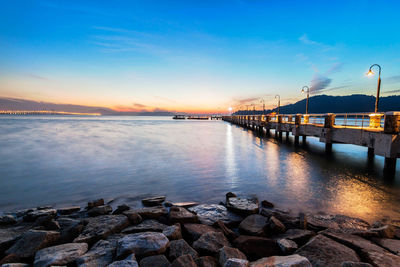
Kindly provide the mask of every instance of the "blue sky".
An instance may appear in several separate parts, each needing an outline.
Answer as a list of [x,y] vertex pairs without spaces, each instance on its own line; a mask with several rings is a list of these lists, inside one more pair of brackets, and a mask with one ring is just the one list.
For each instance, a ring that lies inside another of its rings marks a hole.
[[312,85],[314,94],[348,95],[356,93],[375,94],[377,77],[366,78],[365,74],[371,64],[376,63],[382,65],[382,95],[400,94],[400,1],[176,1],[10,1],[0,0],[0,96],[64,103],[104,106],[121,110],[150,110],[203,111],[226,110],[227,107],[259,102],[258,98],[264,98],[268,107],[275,105],[274,94],[281,94],[282,104],[294,102],[304,97],[299,91],[303,85]]

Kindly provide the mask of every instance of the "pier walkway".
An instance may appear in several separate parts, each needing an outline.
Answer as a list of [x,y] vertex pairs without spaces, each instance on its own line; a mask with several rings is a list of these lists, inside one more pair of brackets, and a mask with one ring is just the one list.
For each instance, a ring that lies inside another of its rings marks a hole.
[[368,147],[368,156],[373,158],[374,154],[385,157],[384,169],[385,173],[395,173],[396,161],[400,156],[400,112],[388,112],[375,114],[365,113],[327,114],[307,114],[285,115],[243,115],[223,116],[222,120],[269,135],[271,130],[274,130],[276,138],[282,139],[283,132],[288,139],[290,132],[294,137],[295,144],[299,144],[300,135],[305,142],[307,136],[318,137],[320,142],[324,142],[326,150],[329,153],[332,149],[332,143],[340,143],[356,145]]

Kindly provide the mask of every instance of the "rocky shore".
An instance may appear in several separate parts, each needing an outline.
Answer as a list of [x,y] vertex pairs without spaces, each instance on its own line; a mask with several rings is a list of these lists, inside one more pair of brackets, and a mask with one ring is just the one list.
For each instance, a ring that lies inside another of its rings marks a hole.
[[312,214],[301,214],[296,215],[274,208],[274,204],[264,200],[260,202],[256,199],[238,197],[232,192],[226,194],[226,202],[221,204],[177,203],[169,202],[162,196],[142,200],[143,207],[133,209],[126,205],[119,206],[114,210],[101,199],[89,202],[85,209],[77,206],[54,209],[50,207],[39,207],[0,216],[0,265],[17,267],[26,266],[40,267],[45,266],[97,266],[184,267],[266,267],[279,266],[283,267],[328,266],[400,266],[400,222],[386,218],[371,224],[363,220],[342,215]]

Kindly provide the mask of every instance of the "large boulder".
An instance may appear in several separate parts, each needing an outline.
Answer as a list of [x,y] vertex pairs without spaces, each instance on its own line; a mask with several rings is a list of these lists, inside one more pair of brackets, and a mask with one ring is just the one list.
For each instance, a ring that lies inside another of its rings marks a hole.
[[0,255],[2,255],[17,239],[22,234],[30,229],[30,226],[12,226],[14,227],[0,228]]
[[219,250],[219,262],[221,266],[225,266],[224,265],[228,259],[240,259],[247,260],[247,258],[239,249],[225,246]]
[[70,206],[68,207],[64,207],[57,209],[57,212],[61,215],[67,215],[72,214],[76,212],[80,211],[81,207],[79,206]]
[[281,250],[284,255],[292,254],[294,251],[298,249],[298,245],[293,241],[288,239],[279,239],[278,238],[277,243]]
[[227,198],[227,201],[226,205],[228,209],[243,216],[247,216],[251,214],[257,214],[259,211],[259,204],[258,199],[251,199],[235,197],[229,197],[231,198]]
[[375,243],[391,252],[395,254],[400,255],[400,240],[383,238],[376,238],[372,239]]
[[230,258],[224,263],[223,267],[249,267],[249,261],[244,259]]
[[234,241],[234,245],[247,256],[247,258],[251,260],[255,260],[261,258],[275,255],[279,255],[281,252],[276,240],[271,239],[262,237],[250,236],[241,235],[236,239]]
[[200,224],[193,224],[189,223],[191,224],[184,224],[183,227],[184,232],[186,236],[188,236],[190,240],[194,241],[198,239],[202,235],[209,232],[217,232],[217,229],[214,228],[208,225]]
[[199,256],[198,255],[197,251],[192,248],[184,239],[179,239],[181,240],[175,240],[170,242],[169,245],[169,251],[168,255],[171,260],[174,260],[179,257],[183,255],[191,255],[193,259],[195,259]]
[[60,243],[69,243],[73,241],[82,231],[84,227],[84,226],[80,220],[69,218],[58,218],[57,221],[61,229],[60,230],[61,235],[60,239]]
[[134,225],[126,228],[121,232],[124,234],[128,234],[142,232],[161,232],[168,227],[167,225],[157,222],[159,221],[153,220],[144,220],[144,221],[137,225]]
[[169,221],[172,223],[194,223],[198,222],[198,218],[197,215],[189,211],[182,207],[176,207],[174,206],[170,208]]
[[297,243],[298,246],[301,246],[307,242],[308,242],[309,239],[316,235],[313,231],[300,229],[288,229],[285,233],[281,234],[278,235],[273,237],[275,239],[286,239],[291,240]]
[[307,228],[312,230],[318,231],[326,229],[351,229],[364,230],[368,230],[370,226],[369,223],[363,220],[342,215],[337,215],[315,214],[306,214]]
[[399,266],[400,261],[400,257],[396,255],[387,252],[369,251],[364,251],[362,254],[363,256],[366,260],[367,261],[374,266],[385,267]]
[[[309,260],[305,257],[296,254],[292,255],[286,256],[274,256],[263,258],[251,263],[249,267],[312,267],[312,266]],[[320,265],[322,266],[329,266],[327,265]]]
[[269,225],[269,219],[264,216],[256,214],[254,214],[247,217],[240,223],[239,228],[240,230],[246,234],[258,236],[263,236]]
[[57,210],[51,208],[48,208],[44,209],[39,209],[33,210],[25,214],[25,215],[23,218],[24,221],[32,222],[34,221],[40,217],[45,216],[53,218],[56,216],[57,212]]
[[139,266],[136,260],[129,259],[125,259],[125,260],[116,261],[108,265],[107,267],[139,267]]
[[202,256],[204,257],[200,257],[196,259],[195,260],[196,265],[197,263],[197,267],[219,267],[218,260],[211,256]]
[[133,210],[126,210],[128,211],[124,211],[123,214],[128,217],[128,218],[132,225],[133,224],[138,224],[142,222],[143,220],[143,219],[137,211]]
[[121,259],[128,254],[133,253],[140,257],[144,257],[153,255],[162,254],[165,252],[169,244],[169,240],[164,234],[156,232],[142,232],[144,233],[139,233],[127,235],[120,239],[117,244],[117,258]]
[[289,212],[289,211],[280,210],[276,209],[272,209],[262,208],[260,214],[269,218],[273,217],[272,216],[276,218],[283,223],[284,227],[288,229],[292,229],[299,228],[300,224],[300,220],[299,217],[292,216]]
[[34,263],[34,267],[45,267],[59,265],[66,265],[72,263],[81,256],[87,252],[89,246],[85,243],[68,243],[60,245],[46,248],[40,250],[36,253]]
[[17,222],[17,221],[14,216],[10,215],[0,215],[0,225],[9,225],[16,224]]
[[109,241],[105,240],[101,240],[94,244],[94,245],[88,252],[80,257],[76,260],[78,267],[89,267],[106,266],[112,262],[115,249]]
[[193,243],[193,248],[197,250],[200,254],[205,255],[217,255],[220,249],[225,246],[230,246],[229,242],[223,234],[224,233],[218,232],[210,232],[204,234],[197,240]]
[[182,239],[182,232],[181,227],[179,223],[172,225],[165,228],[162,232],[169,240],[175,240]]
[[171,267],[197,267],[197,266],[193,258],[189,255],[184,255],[174,260],[170,266]]
[[104,199],[100,198],[101,199],[98,199],[88,202],[87,208],[88,210],[98,206],[100,206],[104,205]]
[[317,235],[302,247],[297,250],[296,253],[307,258],[313,266],[339,266],[344,261],[353,261],[357,262],[360,261],[358,256],[354,250],[335,241],[322,235]]
[[144,258],[140,261],[140,267],[169,267],[170,265],[170,263],[167,258],[163,255],[157,255],[153,256],[149,256]]
[[216,222],[216,224],[218,227],[224,234],[228,239],[228,240],[232,241],[238,237],[238,234],[237,234],[226,226],[223,222],[219,220],[219,221]]
[[82,232],[78,237],[74,239],[74,242],[85,242],[91,244],[93,244],[99,240],[104,239],[111,234],[116,233],[120,231],[129,225],[129,221],[127,217],[123,215],[102,215],[104,216],[99,216],[88,219],[88,223]]
[[286,231],[286,227],[284,225],[280,220],[273,216],[271,216],[269,220],[269,232],[273,234],[284,233]]
[[131,213],[134,212],[138,213],[143,219],[157,219],[161,217],[162,216],[167,216],[168,212],[166,208],[163,206],[156,206],[152,207],[146,207],[138,209],[135,209],[131,210]]
[[189,210],[196,213],[199,219],[202,224],[211,225],[215,224],[218,220],[220,220],[224,223],[228,225],[233,225],[241,223],[242,217],[239,216],[229,211],[225,207],[221,205],[211,204],[201,204],[203,205],[198,205],[194,207],[189,208]]
[[112,212],[112,207],[108,205],[101,205],[103,206],[98,206],[93,208],[88,211],[88,215],[92,217],[103,215],[106,215]]
[[142,204],[145,206],[156,206],[160,205],[165,201],[166,197],[167,196],[156,196],[158,197],[154,197],[142,199]]

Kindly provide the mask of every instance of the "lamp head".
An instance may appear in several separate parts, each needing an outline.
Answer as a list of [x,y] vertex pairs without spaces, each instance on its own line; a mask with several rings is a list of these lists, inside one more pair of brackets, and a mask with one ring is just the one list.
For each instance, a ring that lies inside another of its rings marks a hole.
[[369,76],[375,75],[374,74],[374,73],[370,68],[366,75]]
[[232,107],[229,107],[228,110],[231,111],[232,111]]
[[305,90],[303,89],[302,88],[301,93],[305,93]]

